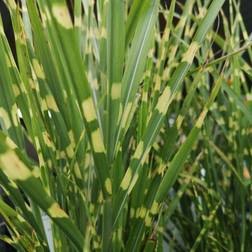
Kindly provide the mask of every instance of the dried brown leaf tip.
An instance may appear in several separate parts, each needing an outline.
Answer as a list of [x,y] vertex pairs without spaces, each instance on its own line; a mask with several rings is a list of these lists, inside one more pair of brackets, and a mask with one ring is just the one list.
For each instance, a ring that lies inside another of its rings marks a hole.
[[247,167],[244,167],[243,170],[243,177],[246,179],[251,179],[251,176],[249,171]]

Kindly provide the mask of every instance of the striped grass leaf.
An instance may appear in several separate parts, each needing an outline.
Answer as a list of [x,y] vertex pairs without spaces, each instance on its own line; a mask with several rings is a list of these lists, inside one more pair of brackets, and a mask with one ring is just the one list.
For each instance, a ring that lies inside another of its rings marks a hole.
[[[77,248],[81,250],[84,241],[82,235],[72,223],[65,211],[61,209],[59,205],[55,202],[53,198],[48,195],[43,187],[37,177],[39,171],[33,170],[24,159],[23,155],[16,150],[13,150],[13,147],[9,145],[8,139],[1,132],[1,154],[0,163],[1,169],[8,178],[12,180],[20,186],[41,208],[43,210],[55,221],[70,238]],[[11,167],[7,164],[12,160],[15,164],[15,166]]]

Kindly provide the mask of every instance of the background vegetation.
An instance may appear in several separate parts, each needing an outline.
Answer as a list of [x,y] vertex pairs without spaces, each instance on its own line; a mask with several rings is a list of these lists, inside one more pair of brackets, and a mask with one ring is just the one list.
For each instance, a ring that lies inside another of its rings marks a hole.
[[[1,239],[20,251],[164,251],[246,251],[251,247],[251,150],[252,94],[249,84],[251,77],[251,42],[239,10],[240,2],[236,0],[227,1],[230,15],[228,19],[221,10],[224,0],[187,0],[184,5],[173,0],[167,5],[155,0],[134,1],[100,0],[95,1],[75,0],[71,8],[62,0],[22,0],[20,5],[13,0],[6,0],[6,5],[9,9],[15,37],[16,62],[0,21],[0,29],[0,176],[1,186],[11,202],[0,199],[0,213],[5,220],[10,236],[1,235]],[[34,160],[26,152],[28,142],[34,146],[37,156]],[[240,56],[246,52],[247,58]],[[218,34],[222,27],[223,35]]]

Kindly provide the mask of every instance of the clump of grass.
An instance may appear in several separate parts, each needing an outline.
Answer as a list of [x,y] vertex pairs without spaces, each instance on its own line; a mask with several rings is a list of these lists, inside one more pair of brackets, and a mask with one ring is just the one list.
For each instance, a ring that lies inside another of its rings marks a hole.
[[[182,172],[176,186],[175,191],[168,201],[167,205],[174,205],[178,208],[173,207],[172,218],[170,211],[164,212],[166,224],[165,238],[171,249],[175,251],[249,251],[251,247],[251,220],[250,216],[251,202],[251,117],[251,50],[250,46],[251,42],[239,10],[239,1],[229,1],[229,19],[221,12],[220,19],[223,24],[224,38],[215,33],[212,38],[221,50],[222,56],[213,62],[217,63],[220,59],[229,58],[220,93],[211,107],[209,116],[204,124],[197,148],[192,152],[191,159],[196,159],[197,155],[202,154],[193,175],[187,171]],[[219,64],[206,64],[211,67],[210,71],[217,79]],[[246,48],[248,56],[244,57],[236,53]],[[203,97],[207,94],[206,87],[198,89]],[[199,96],[194,98],[196,104],[200,103],[201,98]],[[209,77],[207,72],[202,82]],[[213,55],[214,51],[208,51]],[[190,122],[189,118],[184,122]],[[185,184],[186,180],[191,182]]]
[[[232,126],[224,124],[232,115],[236,119],[246,117],[241,121],[246,133],[251,121],[249,107],[241,101],[241,92],[250,93],[245,81],[245,75],[250,75],[249,64],[239,55],[250,47],[236,1],[231,32],[225,24],[227,40],[218,35],[212,27],[225,0],[199,1],[191,0],[180,6],[181,11],[176,9],[176,1],[172,0],[169,7],[165,7],[155,0],[134,1],[100,0],[94,1],[74,0],[72,16],[69,11],[64,0],[23,0],[19,6],[13,0],[6,0],[11,16],[16,42],[17,62],[15,62],[1,24],[0,29],[0,114],[2,130],[0,134],[0,184],[14,205],[8,205],[0,198],[0,214],[4,217],[12,238],[0,237],[20,251],[162,251],[166,241],[171,248],[195,250],[214,221],[223,203],[219,179],[228,171],[234,175],[236,189],[248,184],[227,155],[218,145],[224,142],[229,151],[228,144],[236,143],[235,130],[230,133]],[[193,229],[193,244],[187,242],[186,220],[179,219],[180,215],[187,219],[186,211],[197,217],[203,213],[196,208],[203,208],[208,219]],[[25,138],[32,143],[38,156],[39,163],[32,161],[25,151]],[[213,42],[221,48],[224,57],[214,58]],[[201,165],[209,178],[202,179],[196,175]],[[237,38],[241,28],[245,41],[241,46]],[[173,229],[170,223],[182,232],[174,239]],[[19,124],[18,113],[21,113],[26,129]],[[227,110],[219,109],[230,103],[230,98],[234,104]],[[193,196],[194,208],[186,202]],[[164,22],[164,28],[159,27],[161,15]],[[199,195],[202,186],[206,200]],[[212,241],[219,241],[219,237],[212,235]],[[235,158],[237,153],[235,149],[230,155]],[[227,81],[232,80],[232,87],[228,86]],[[218,171],[213,168],[217,165],[221,167]],[[246,160],[237,155],[240,161]],[[206,117],[210,110],[211,117]]]

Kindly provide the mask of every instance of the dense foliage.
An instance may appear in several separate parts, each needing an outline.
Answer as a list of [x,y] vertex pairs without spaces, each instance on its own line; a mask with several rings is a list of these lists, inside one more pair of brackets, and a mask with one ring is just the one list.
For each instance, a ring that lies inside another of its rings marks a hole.
[[[0,160],[0,184],[12,204],[8,204],[0,197],[0,214],[4,218],[10,234],[0,238],[20,251],[53,251],[57,252],[78,251],[148,251],[173,251],[249,251],[252,245],[251,204],[251,187],[252,93],[248,83],[251,78],[251,43],[239,11],[239,0],[229,0],[229,18],[220,11],[225,0],[187,0],[184,5],[172,0],[166,5],[156,0],[75,0],[70,9],[64,0],[23,0],[18,4],[13,0],[6,0],[6,5],[9,9],[14,31],[17,57],[15,61],[0,21]],[[39,160],[32,160],[26,151],[27,141],[33,144]],[[241,56],[246,51],[247,59]],[[220,26],[224,34],[218,33]],[[21,117],[25,127],[20,124]]]

